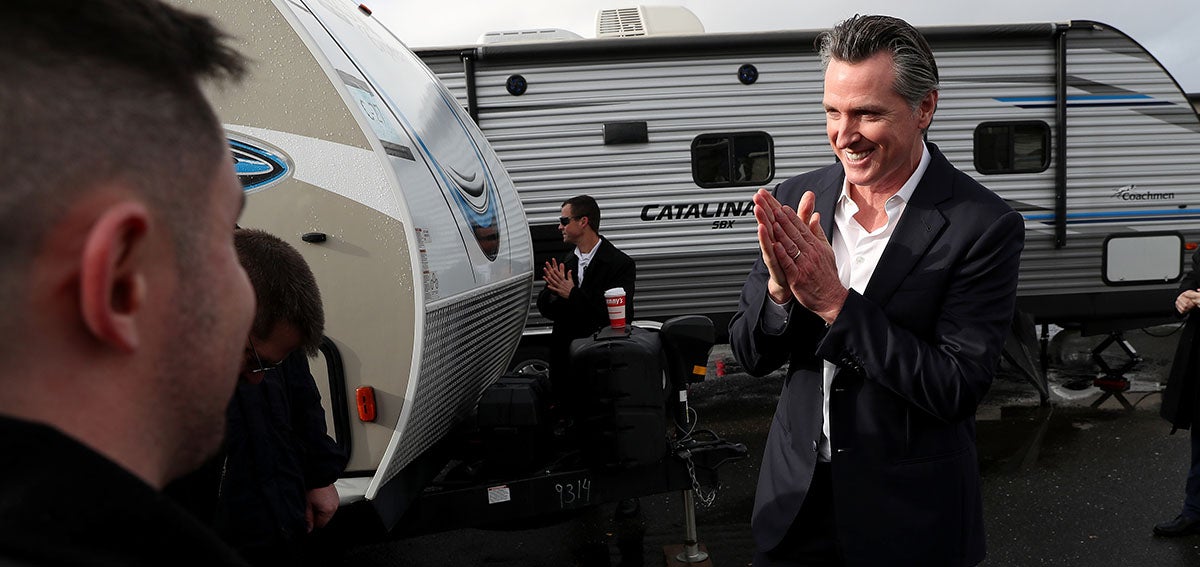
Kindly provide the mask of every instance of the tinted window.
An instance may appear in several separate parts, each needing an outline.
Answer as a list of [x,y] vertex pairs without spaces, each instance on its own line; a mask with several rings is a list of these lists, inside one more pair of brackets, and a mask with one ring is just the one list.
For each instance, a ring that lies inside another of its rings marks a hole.
[[693,180],[698,186],[708,188],[766,184],[774,177],[773,141],[766,132],[740,132],[742,133],[702,134],[694,139],[691,146]]
[[1038,121],[1024,122],[991,122],[981,123],[974,131],[974,166],[979,173],[986,174],[1019,173],[1034,173],[1046,170],[1050,162],[1050,128],[1046,123]]

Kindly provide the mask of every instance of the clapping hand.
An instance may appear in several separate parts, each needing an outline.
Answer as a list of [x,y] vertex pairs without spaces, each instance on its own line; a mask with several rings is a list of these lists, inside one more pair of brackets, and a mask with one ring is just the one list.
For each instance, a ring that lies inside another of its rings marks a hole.
[[1199,304],[1200,304],[1200,291],[1196,290],[1184,290],[1177,298],[1175,302],[1176,309],[1181,315],[1187,313]]
[[800,200],[798,212],[780,203],[768,191],[761,189],[754,195],[755,215],[758,225],[758,238],[763,259],[769,271],[768,292],[776,303],[782,304],[793,298],[830,324],[840,311],[848,292],[840,282],[834,252],[820,225],[820,214],[815,212],[815,194],[806,191]]
[[546,263],[543,272],[544,278],[547,288],[564,299],[569,298],[571,291],[575,286],[572,277],[572,272],[565,269],[565,264],[558,263],[556,259],[552,259]]

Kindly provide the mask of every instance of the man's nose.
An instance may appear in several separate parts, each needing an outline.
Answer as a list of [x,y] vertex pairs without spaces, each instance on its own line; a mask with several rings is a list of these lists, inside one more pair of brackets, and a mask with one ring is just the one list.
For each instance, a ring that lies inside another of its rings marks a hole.
[[858,129],[857,122],[853,120],[844,119],[836,122],[833,126],[835,144],[839,149],[843,149],[856,142],[861,138]]

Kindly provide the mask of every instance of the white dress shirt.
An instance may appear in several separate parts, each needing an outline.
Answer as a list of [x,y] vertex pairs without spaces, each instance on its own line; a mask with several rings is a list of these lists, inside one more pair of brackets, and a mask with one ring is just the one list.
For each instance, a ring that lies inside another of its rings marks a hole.
[[581,252],[578,246],[574,249],[574,253],[578,260],[578,266],[577,273],[578,285],[582,286],[584,279],[584,273],[586,268],[593,258],[600,246],[601,242],[599,240],[587,254]]
[[[928,148],[923,148],[923,155],[916,170],[899,190],[885,202],[886,223],[869,232],[853,218],[860,209],[849,195],[849,182],[844,181],[841,193],[834,209],[833,230],[831,241],[842,286],[863,294],[915,188],[926,170],[931,158]],[[823,396],[823,419],[822,434],[818,444],[818,459],[827,462],[831,460],[829,405],[831,382],[838,366],[828,361],[824,361],[822,390]],[[771,300],[764,313],[763,330],[768,333],[778,334],[785,328],[787,321],[787,309],[790,303],[781,305]]]

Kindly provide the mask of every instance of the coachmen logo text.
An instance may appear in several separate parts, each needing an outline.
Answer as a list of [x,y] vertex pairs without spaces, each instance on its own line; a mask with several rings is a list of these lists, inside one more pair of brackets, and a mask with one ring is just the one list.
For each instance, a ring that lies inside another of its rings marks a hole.
[[1170,200],[1175,199],[1175,193],[1171,192],[1166,193],[1162,193],[1146,191],[1138,191],[1137,185],[1127,185],[1116,190],[1112,196],[1113,198],[1128,201]]
[[712,222],[712,229],[733,228],[737,219],[728,220],[729,217],[743,217],[753,215],[754,205],[752,201],[743,202],[691,203],[669,204],[665,205],[651,204],[643,206],[640,216],[642,221],[654,221],[710,218],[722,218]]

